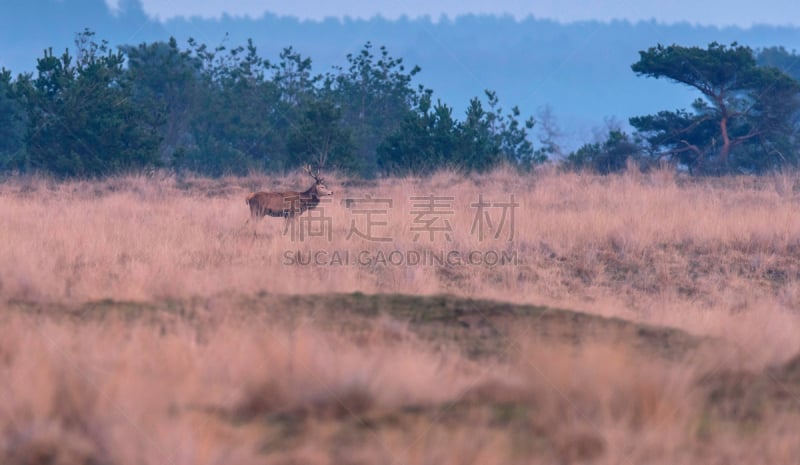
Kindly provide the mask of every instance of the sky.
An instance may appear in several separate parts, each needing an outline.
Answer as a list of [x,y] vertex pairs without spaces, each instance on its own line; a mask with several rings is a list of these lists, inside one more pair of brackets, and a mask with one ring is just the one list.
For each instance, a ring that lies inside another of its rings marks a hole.
[[[663,23],[685,22],[702,25],[750,27],[759,24],[800,26],[800,2],[795,0],[592,0],[403,0],[293,0],[141,0],[146,14],[164,21],[178,16],[211,18],[223,15],[259,17],[265,13],[293,16],[303,19],[320,20],[330,17],[370,18],[379,15],[389,19],[405,16],[411,17],[428,16],[435,20],[443,16],[454,17],[466,14],[486,14],[511,15],[519,19],[532,15],[538,18],[569,22],[592,20],[608,21],[618,19],[633,21],[654,19]],[[106,0],[113,9],[122,0]]]

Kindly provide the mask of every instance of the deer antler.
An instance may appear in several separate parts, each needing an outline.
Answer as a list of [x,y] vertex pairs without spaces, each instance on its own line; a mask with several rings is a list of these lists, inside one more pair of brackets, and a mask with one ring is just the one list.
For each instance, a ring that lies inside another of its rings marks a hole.
[[327,161],[328,155],[328,149],[326,146],[325,150],[321,151],[320,150],[318,161],[318,174],[325,166]]
[[304,165],[304,170],[313,178],[318,182],[322,182],[319,176],[319,172],[315,173],[314,174],[309,163]]

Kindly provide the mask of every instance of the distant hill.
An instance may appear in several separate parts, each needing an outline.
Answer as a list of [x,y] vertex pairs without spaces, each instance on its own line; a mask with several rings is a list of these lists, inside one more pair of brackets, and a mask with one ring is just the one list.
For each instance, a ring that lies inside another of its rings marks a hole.
[[282,48],[290,45],[313,60],[315,72],[325,72],[335,65],[344,65],[346,54],[358,52],[365,42],[387,46],[391,55],[422,68],[417,81],[434,90],[434,95],[454,107],[457,115],[462,114],[472,96],[483,96],[483,89],[496,90],[504,107],[518,105],[525,114],[533,114],[546,105],[551,106],[569,146],[592,138],[592,129],[604,126],[604,118],[611,117],[624,122],[631,116],[688,106],[695,95],[675,84],[636,77],[629,66],[638,59],[638,51],[661,42],[705,46],[712,41],[728,43],[735,41],[756,48],[779,45],[791,50],[800,48],[800,28],[760,26],[749,29],[702,27],[680,24],[669,25],[652,22],[587,22],[568,24],[530,18],[519,22],[510,17],[470,16],[436,22],[429,19],[374,20],[330,20],[314,22],[270,15],[255,19],[225,17],[219,20],[177,19],[162,23],[147,18],[137,0],[122,0],[119,13],[111,13],[103,0],[5,0],[0,8],[0,65],[17,72],[32,71],[43,49],[52,46],[57,52],[72,44],[75,33],[88,27],[114,45],[150,42],[175,36],[183,45],[190,36],[207,45],[239,45],[252,38],[264,57],[275,58]]

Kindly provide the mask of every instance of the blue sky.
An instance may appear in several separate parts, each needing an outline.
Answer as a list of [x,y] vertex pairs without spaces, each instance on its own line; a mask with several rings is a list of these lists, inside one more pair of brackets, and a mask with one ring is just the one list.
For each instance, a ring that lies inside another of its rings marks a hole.
[[[295,0],[289,1],[261,0],[140,0],[149,15],[163,20],[178,16],[217,17],[224,13],[234,16],[259,16],[266,12],[317,20],[332,17],[368,18],[378,15],[393,19],[404,15],[414,17],[426,15],[436,19],[444,15],[452,17],[471,13],[494,14],[509,14],[521,19],[530,15],[566,22],[586,20],[603,20],[624,19],[633,21],[654,19],[661,22],[688,22],[692,24],[747,27],[757,24],[800,26],[800,3],[796,0],[765,0],[744,2],[740,0],[509,0],[370,0]],[[105,0],[113,7],[121,0]]]

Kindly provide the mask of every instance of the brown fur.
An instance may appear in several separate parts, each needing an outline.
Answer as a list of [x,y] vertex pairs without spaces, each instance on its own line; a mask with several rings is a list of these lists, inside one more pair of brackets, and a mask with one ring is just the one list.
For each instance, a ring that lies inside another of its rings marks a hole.
[[257,192],[249,194],[246,198],[246,203],[250,206],[251,217],[256,218],[260,218],[265,216],[276,217],[292,218],[300,215],[307,210],[315,208],[320,202],[320,197],[334,194],[323,183],[321,179],[317,179],[315,183],[307,190],[303,192],[292,191],[280,192]]

